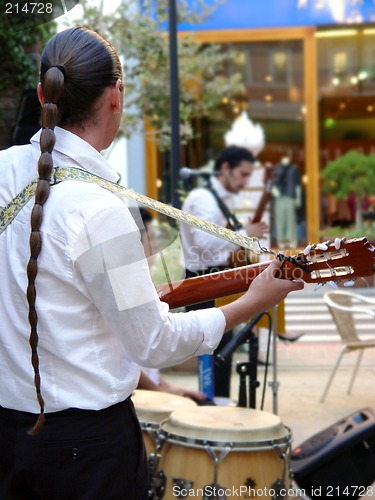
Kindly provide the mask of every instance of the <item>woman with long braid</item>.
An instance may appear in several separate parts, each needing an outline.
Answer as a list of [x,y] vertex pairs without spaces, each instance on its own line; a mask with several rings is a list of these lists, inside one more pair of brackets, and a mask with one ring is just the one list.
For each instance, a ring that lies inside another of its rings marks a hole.
[[0,295],[0,498],[6,500],[72,500],[147,499],[147,468],[141,431],[130,398],[137,385],[141,366],[161,368],[181,362],[191,356],[213,352],[225,331],[283,300],[288,292],[302,288],[302,283],[277,278],[274,273],[282,263],[275,260],[254,282],[240,299],[224,307],[186,313],[171,313],[167,305],[160,301],[151,280],[138,229],[124,201],[97,184],[74,179],[53,183],[53,168],[76,167],[116,183],[118,177],[100,153],[112,143],[120,124],[124,95],[123,75],[118,56],[110,44],[92,31],[78,27],[60,32],[48,42],[42,55],[38,95],[42,106],[41,129],[26,146],[13,147],[0,153],[0,207],[7,206],[33,179],[38,179],[35,196],[17,213],[8,227],[0,235],[1,268]]

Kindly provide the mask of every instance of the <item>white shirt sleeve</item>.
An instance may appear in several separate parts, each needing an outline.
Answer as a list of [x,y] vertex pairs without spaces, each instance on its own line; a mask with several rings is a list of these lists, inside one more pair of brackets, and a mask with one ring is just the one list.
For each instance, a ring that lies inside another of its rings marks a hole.
[[221,311],[215,308],[185,313],[171,313],[167,304],[160,301],[150,276],[147,260],[140,239],[140,234],[126,207],[113,206],[100,211],[91,218],[79,235],[72,248],[72,258],[77,278],[81,280],[84,292],[95,305],[98,311],[98,321],[103,321],[106,328],[117,334],[124,345],[130,359],[142,366],[160,368],[179,363],[194,355],[212,353],[219,343],[225,328],[225,318]]

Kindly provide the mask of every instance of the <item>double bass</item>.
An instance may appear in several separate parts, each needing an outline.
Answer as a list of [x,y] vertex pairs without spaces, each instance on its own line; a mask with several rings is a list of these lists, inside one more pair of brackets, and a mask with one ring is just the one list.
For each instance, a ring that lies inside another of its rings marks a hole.
[[[264,175],[263,179],[264,189],[262,194],[260,198],[256,209],[251,221],[254,224],[260,222],[262,218],[271,197],[272,183],[274,172],[274,168],[272,164],[266,163],[264,166]],[[231,253],[230,259],[229,261],[230,267],[237,267],[248,264],[254,262],[253,258],[249,252],[241,248]]]

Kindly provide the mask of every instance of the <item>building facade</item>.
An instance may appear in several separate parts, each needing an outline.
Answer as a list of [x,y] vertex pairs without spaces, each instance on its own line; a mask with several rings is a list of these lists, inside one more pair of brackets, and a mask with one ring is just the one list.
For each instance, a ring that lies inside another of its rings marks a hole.
[[[356,149],[365,153],[373,153],[375,148],[375,47],[375,0],[265,0],[258,2],[239,0],[229,0],[219,7],[208,20],[198,26],[179,25],[180,32],[194,30],[199,40],[208,43],[221,43],[224,50],[234,51],[236,56],[229,71],[241,71],[246,89],[245,96],[223,96],[221,108],[204,124],[202,137],[193,144],[200,162],[188,166],[199,167],[224,146],[223,138],[236,116],[245,110],[253,122],[260,124],[265,132],[265,146],[258,159],[276,165],[286,155],[300,168],[304,195],[303,217],[306,227],[304,239],[317,242],[322,228],[337,221],[341,222],[338,205],[321,193],[320,173],[327,163],[351,149]],[[157,155],[148,149],[148,172],[152,172],[149,185],[149,194],[155,196],[155,181],[158,176]],[[346,217],[352,217],[349,203]]]

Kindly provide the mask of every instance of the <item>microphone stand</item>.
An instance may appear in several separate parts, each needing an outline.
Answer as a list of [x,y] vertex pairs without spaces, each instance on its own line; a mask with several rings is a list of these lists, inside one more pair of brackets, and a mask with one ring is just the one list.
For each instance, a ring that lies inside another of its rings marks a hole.
[[[248,408],[256,409],[256,389],[261,385],[257,379],[258,337],[251,331],[249,334],[249,339],[245,342],[249,344],[248,361],[243,363],[237,363],[236,367],[236,371],[239,375],[240,379],[239,388],[238,407]],[[247,398],[246,389],[248,389],[248,396]],[[248,383],[246,382],[248,377]],[[249,405],[246,403],[249,402]]]
[[223,365],[240,344],[249,343],[248,357],[248,361],[244,363],[237,363],[236,371],[239,375],[239,390],[238,407],[248,407],[254,409],[256,408],[256,390],[260,384],[257,378],[258,355],[259,345],[257,335],[252,331],[254,327],[265,313],[263,312],[254,317],[216,356],[215,363],[219,365]]

